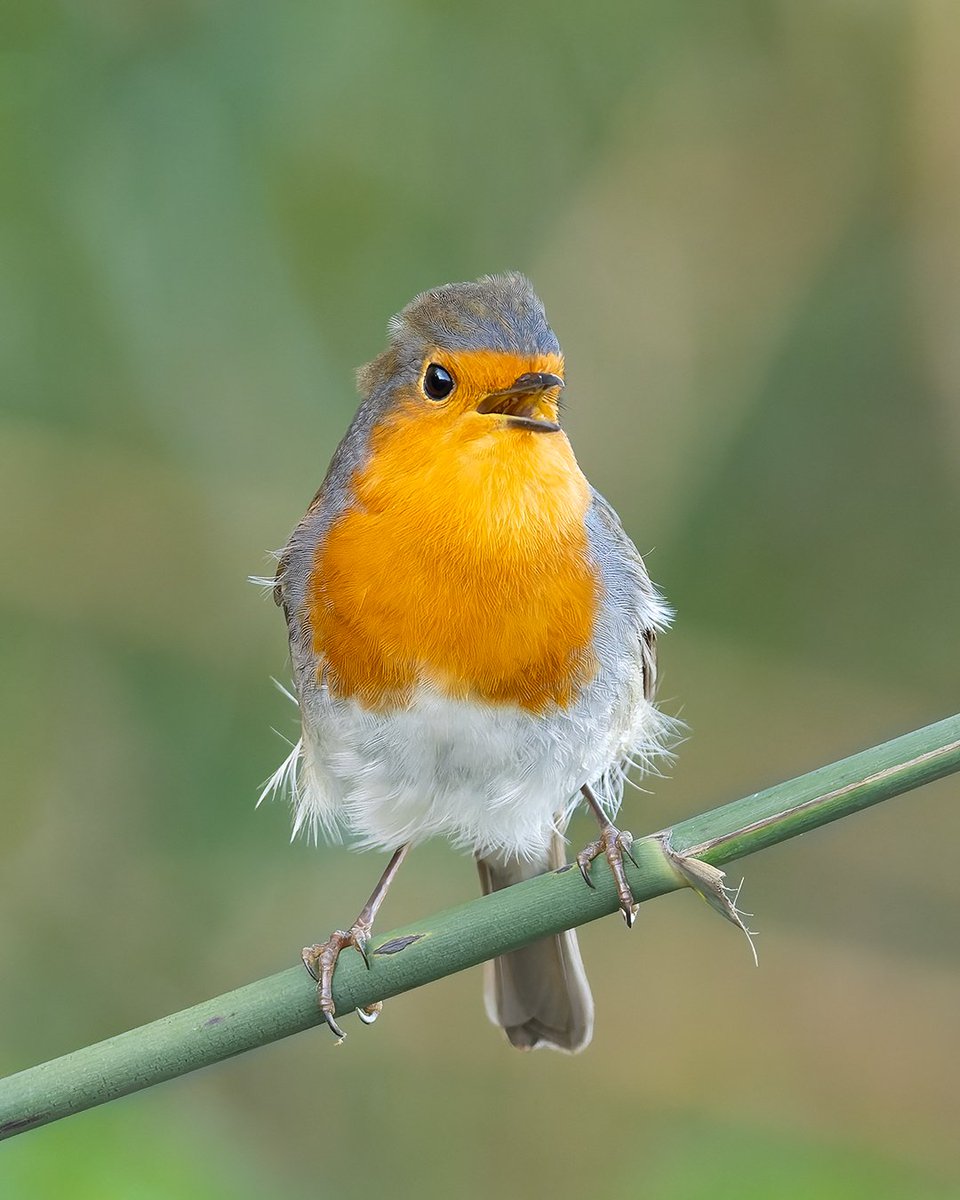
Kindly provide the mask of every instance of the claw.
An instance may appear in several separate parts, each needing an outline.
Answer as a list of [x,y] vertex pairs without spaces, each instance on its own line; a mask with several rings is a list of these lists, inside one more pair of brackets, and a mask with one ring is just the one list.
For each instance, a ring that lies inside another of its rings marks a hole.
[[588,886],[594,889],[596,886],[591,877],[589,868],[591,859],[587,855],[586,850],[577,855],[577,865],[583,879]]
[[302,948],[301,957],[305,968],[315,981],[319,982],[320,974],[318,963],[319,959],[319,946],[311,946]]
[[371,964],[366,947],[367,939],[361,934],[355,932],[354,937],[353,944],[361,957],[367,970],[371,970]]
[[364,1023],[369,1025],[375,1022],[379,1016],[383,1006],[381,1001],[364,1008],[357,1008],[356,1013],[360,1020]]
[[633,835],[625,831],[619,835],[618,844],[621,850],[627,857],[635,867],[639,868],[639,864],[633,855],[631,849],[633,841]]
[[340,1028],[335,1021],[333,1013],[323,1010],[323,1016],[325,1021],[331,1031],[337,1039],[337,1045],[341,1044],[346,1039],[346,1035]]

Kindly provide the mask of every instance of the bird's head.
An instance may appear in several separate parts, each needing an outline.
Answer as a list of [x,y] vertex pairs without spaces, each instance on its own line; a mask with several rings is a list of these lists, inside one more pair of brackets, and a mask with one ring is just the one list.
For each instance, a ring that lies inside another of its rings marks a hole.
[[374,361],[357,374],[361,392],[376,403],[382,414],[402,422],[420,422],[438,437],[464,445],[492,437],[515,439],[523,435],[549,436],[559,434],[558,401],[564,382],[564,364],[558,341],[548,325],[542,304],[527,279],[518,273],[482,277],[475,282],[449,284],[420,294],[389,322],[390,346]]

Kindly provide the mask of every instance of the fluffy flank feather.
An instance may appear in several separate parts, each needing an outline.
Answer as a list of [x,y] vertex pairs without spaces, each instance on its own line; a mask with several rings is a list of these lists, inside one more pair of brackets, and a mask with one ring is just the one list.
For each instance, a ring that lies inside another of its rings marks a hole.
[[[268,593],[272,593],[276,584],[276,569],[270,576],[252,574],[247,576],[247,582],[262,589]],[[282,551],[271,551],[266,555],[275,562],[279,562],[282,555]]]
[[276,581],[274,576],[269,577],[265,576],[249,575],[247,578],[247,582],[267,592],[272,592],[275,586]]
[[266,798],[272,799],[279,795],[289,796],[293,804],[298,805],[299,785],[298,780],[303,748],[302,738],[296,742],[288,755],[272,775],[265,781],[256,803],[258,808]]

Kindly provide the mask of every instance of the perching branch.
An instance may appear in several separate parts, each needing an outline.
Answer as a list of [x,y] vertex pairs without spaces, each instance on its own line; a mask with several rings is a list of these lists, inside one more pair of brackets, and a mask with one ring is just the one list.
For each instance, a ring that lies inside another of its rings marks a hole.
[[[0,1138],[11,1136],[309,1028],[320,1021],[313,984],[300,965],[139,1028],[0,1080]],[[637,866],[627,868],[636,899],[647,900],[695,881],[699,872],[676,868],[687,857],[716,867],[960,770],[960,714],[682,822],[633,844]],[[368,972],[357,955],[345,955],[337,967],[334,991],[338,1013],[346,1013],[467,968],[535,940],[613,913],[619,905],[609,870],[598,862],[594,870],[596,890],[586,888],[576,869],[563,868],[375,938]]]

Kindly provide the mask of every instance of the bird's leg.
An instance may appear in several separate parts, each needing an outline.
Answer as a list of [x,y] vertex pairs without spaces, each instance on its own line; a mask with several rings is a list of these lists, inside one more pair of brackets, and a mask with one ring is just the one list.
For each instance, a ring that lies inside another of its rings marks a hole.
[[[370,964],[366,946],[376,915],[399,868],[410,847],[409,842],[395,851],[369,899],[349,930],[335,930],[326,942],[303,948],[302,959],[307,970],[317,982],[317,999],[325,1020],[331,1031],[341,1040],[346,1036],[335,1021],[335,1008],[332,993],[333,976],[340,953],[346,947],[353,946],[360,954],[369,970]],[[369,1007],[356,1010],[364,1023],[372,1023],[379,1014],[383,1004],[379,1002]]]
[[602,853],[606,858],[616,883],[620,909],[628,928],[632,928],[639,906],[633,895],[626,877],[623,861],[624,855],[637,865],[630,851],[633,840],[632,833],[619,831],[605,815],[590,785],[584,785],[581,790],[600,827],[600,836],[583,849],[577,856],[577,864],[585,881],[589,886],[594,887],[590,874],[590,864]]

